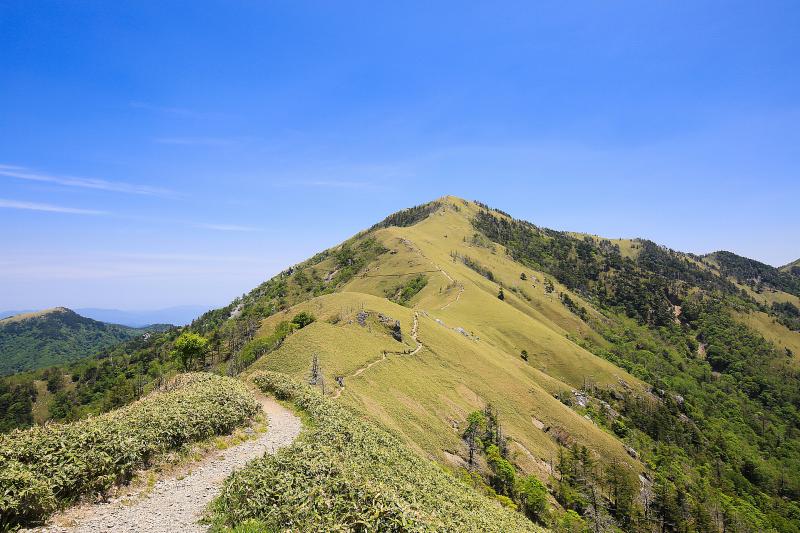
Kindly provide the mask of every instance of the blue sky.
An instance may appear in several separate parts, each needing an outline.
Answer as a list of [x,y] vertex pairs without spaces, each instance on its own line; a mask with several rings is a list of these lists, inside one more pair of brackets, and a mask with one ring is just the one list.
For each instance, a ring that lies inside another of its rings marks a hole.
[[480,200],[543,226],[620,237],[643,236],[677,249],[699,253],[725,248],[778,266],[800,256],[800,2],[418,2],[37,2],[0,0],[0,225],[0,309],[50,306],[140,308],[190,304],[221,305],[286,267],[340,241],[396,210],[449,194]]

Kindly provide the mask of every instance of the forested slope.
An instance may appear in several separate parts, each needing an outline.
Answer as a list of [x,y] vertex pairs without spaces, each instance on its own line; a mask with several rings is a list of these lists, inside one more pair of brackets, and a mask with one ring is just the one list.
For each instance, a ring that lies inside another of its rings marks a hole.
[[[246,379],[268,369],[311,383],[324,394],[385,428],[420,455],[435,460],[481,492],[547,526],[564,530],[687,531],[800,531],[800,396],[797,349],[800,337],[793,319],[798,295],[792,274],[723,251],[703,257],[670,250],[644,239],[611,240],[541,228],[480,203],[448,197],[395,214],[345,242],[284,271],[223,308],[205,314],[188,327],[130,341],[62,369],[70,381],[49,408],[54,418],[76,418],[130,402],[176,371],[202,368]],[[21,375],[5,380],[8,395],[23,395],[36,375]]]
[[97,350],[115,345],[122,341],[143,335],[148,331],[165,327],[135,328],[101,322],[83,317],[66,308],[60,307],[43,311],[13,316],[0,320],[0,376],[74,361],[94,354]]

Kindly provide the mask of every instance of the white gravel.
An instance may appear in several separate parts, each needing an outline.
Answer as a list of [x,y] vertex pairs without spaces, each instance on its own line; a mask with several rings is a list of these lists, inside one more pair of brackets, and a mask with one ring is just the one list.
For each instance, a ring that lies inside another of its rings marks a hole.
[[68,512],[58,523],[70,523],[69,526],[51,525],[35,530],[43,532],[100,532],[187,533],[204,532],[208,528],[198,523],[207,506],[217,494],[223,482],[233,471],[242,467],[251,460],[291,444],[301,430],[301,422],[296,416],[271,398],[259,397],[260,402],[269,419],[269,430],[258,438],[213,454],[196,465],[185,476],[169,478],[157,481],[149,494],[132,504],[120,501],[104,504],[91,504]]

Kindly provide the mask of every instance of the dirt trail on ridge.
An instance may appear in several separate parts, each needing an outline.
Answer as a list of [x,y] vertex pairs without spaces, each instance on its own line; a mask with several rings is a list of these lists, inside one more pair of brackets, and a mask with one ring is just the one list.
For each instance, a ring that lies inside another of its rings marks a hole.
[[268,431],[254,439],[213,454],[200,462],[191,466],[189,474],[160,480],[145,494],[134,496],[132,503],[128,498],[109,503],[85,505],[68,511],[54,521],[65,525],[51,525],[35,530],[45,532],[92,532],[197,533],[207,531],[207,527],[198,523],[205,509],[218,493],[224,480],[235,470],[239,469],[252,460],[291,444],[300,432],[302,428],[299,418],[271,398],[259,396],[258,400],[269,419]]
[[[353,378],[359,376],[365,371],[377,364],[387,360],[387,354],[391,353],[401,355],[416,355],[424,346],[418,339],[418,315],[415,311],[413,324],[411,332],[411,336],[417,345],[413,351],[409,352],[389,352],[383,351],[381,358],[375,360],[357,369],[354,373],[349,376],[345,376],[345,378]],[[344,389],[344,386],[338,388],[333,392],[332,397],[335,399],[339,397]]]
[[451,283],[457,286],[458,290],[455,298],[439,309],[442,310],[446,310],[451,305],[458,302],[463,293],[465,288],[463,283],[454,279],[450,274],[431,259],[424,254],[420,248],[409,239],[404,238],[400,241],[407,246],[412,251],[429,263]]

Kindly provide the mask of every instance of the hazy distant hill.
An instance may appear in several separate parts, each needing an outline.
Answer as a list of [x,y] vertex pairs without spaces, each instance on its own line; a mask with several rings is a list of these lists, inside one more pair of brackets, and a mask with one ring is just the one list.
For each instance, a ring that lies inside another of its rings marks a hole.
[[[74,311],[84,317],[107,323],[124,325],[135,328],[145,327],[154,324],[168,324],[180,326],[188,324],[193,320],[208,310],[209,306],[189,305],[184,305],[160,309],[146,310],[127,310],[100,308],[75,308]],[[12,310],[0,311],[0,319],[26,313],[34,312],[33,308],[32,309]]]
[[150,329],[161,330],[166,326],[155,326],[144,329],[133,328],[116,324],[109,324],[84,317],[67,308],[58,307],[52,309],[16,315],[0,320],[0,375],[4,375],[73,361],[93,354],[99,349],[142,335]]
[[186,325],[209,309],[207,306],[186,305],[152,310],[126,310],[95,308],[79,308],[74,310],[82,316],[109,323],[120,324],[132,327],[141,327],[156,324]]

